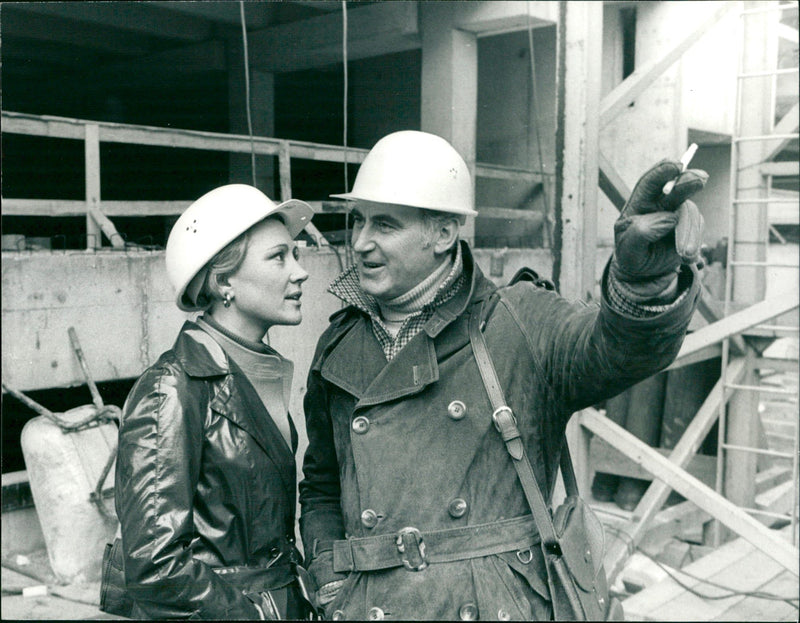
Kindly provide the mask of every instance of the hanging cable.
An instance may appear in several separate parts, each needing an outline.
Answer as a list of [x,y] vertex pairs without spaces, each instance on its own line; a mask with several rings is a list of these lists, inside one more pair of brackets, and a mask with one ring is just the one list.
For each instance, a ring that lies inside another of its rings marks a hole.
[[[697,576],[680,569],[676,570],[665,565],[648,552],[635,545],[630,535],[614,526],[604,526],[604,529],[614,533],[625,543],[630,555],[635,551],[639,552],[655,564],[671,578],[675,583],[688,592],[704,600],[721,600],[736,596],[752,597],[765,600],[784,602],[796,609],[800,606],[795,604],[800,598],[793,596],[785,596],[758,590],[752,591],[739,590],[708,579]],[[725,591],[727,594],[711,595],[698,590],[694,587],[681,580],[678,574],[712,587]]]
[[250,74],[247,33],[245,11],[245,1],[239,1],[242,30],[245,86],[246,109],[247,123],[251,149],[251,167],[252,185],[256,187],[256,170],[254,140],[252,122],[251,109]]
[[551,249],[553,245],[551,237],[552,227],[548,226],[550,222],[549,191],[549,186],[544,169],[544,164],[540,133],[538,125],[538,115],[536,89],[536,79],[535,60],[533,38],[533,29],[531,21],[531,11],[529,1],[526,5],[527,28],[531,75],[531,104],[533,119],[533,123],[536,141],[540,173],[542,182],[544,207],[545,211],[543,225],[544,228],[543,239]]
[[[348,25],[347,4],[346,0],[342,0],[342,37],[343,75],[343,144],[344,152],[343,163],[344,185],[344,193],[349,192],[348,159],[348,93],[349,89],[348,78]],[[346,262],[348,267],[353,264],[352,252],[349,242],[349,214],[345,213],[345,232],[344,241]]]

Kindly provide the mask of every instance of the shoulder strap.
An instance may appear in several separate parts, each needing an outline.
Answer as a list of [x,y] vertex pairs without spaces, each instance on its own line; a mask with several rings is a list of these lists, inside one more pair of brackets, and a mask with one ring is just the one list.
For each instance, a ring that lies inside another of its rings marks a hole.
[[[471,312],[469,322],[469,332],[475,358],[483,381],[494,410],[492,417],[495,427],[501,435],[511,458],[541,537],[543,544],[557,544],[557,539],[552,519],[528,458],[514,414],[507,404],[481,329],[481,320],[483,303],[475,306]],[[577,484],[565,439],[561,464],[563,476],[568,495],[577,494]]]

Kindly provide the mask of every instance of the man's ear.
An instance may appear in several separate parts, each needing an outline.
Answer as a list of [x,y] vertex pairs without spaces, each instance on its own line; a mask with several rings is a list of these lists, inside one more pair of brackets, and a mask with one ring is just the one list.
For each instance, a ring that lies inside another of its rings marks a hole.
[[451,218],[443,218],[437,223],[434,235],[434,252],[438,255],[444,254],[450,251],[457,242],[460,230],[460,225],[457,217]]

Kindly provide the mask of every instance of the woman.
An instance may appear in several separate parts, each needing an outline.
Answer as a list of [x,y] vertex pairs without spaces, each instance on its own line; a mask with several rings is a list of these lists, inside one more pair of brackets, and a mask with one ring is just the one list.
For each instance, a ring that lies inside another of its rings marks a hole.
[[[308,205],[295,199],[277,205],[252,186],[234,184],[214,189],[196,201],[182,214],[171,231],[166,250],[167,274],[177,292],[177,306],[185,311],[205,310],[197,320],[185,322],[173,347],[139,378],[125,403],[120,427],[115,490],[121,537],[107,553],[102,592],[106,611],[124,612],[110,603],[125,597],[131,608],[127,616],[138,618],[266,619],[307,618],[310,612],[297,576],[301,558],[295,546],[295,461],[297,435],[287,410],[293,365],[262,341],[271,325],[298,325],[301,320],[301,285],[309,276],[298,263],[294,239],[310,221],[313,212]],[[121,592],[112,578],[115,567],[124,575]]]

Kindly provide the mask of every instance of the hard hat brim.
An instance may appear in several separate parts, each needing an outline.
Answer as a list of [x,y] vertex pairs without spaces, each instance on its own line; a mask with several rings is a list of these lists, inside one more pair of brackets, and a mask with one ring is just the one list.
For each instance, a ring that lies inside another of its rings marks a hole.
[[367,201],[374,203],[385,205],[406,205],[414,208],[466,216],[479,216],[476,210],[469,208],[456,209],[442,206],[438,207],[434,206],[427,206],[411,205],[400,202],[395,203],[378,201],[372,198],[363,197],[351,192],[349,193],[331,194],[330,197],[335,198],[344,199],[348,201]]

